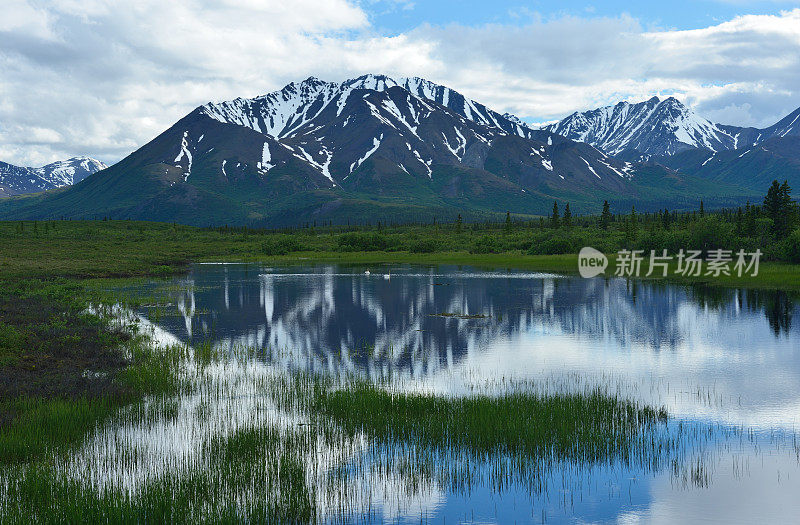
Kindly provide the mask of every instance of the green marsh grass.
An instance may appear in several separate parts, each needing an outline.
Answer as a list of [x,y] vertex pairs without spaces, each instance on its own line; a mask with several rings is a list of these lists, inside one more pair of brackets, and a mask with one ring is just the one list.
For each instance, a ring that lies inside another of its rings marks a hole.
[[[423,494],[435,485],[468,492],[482,485],[493,491],[521,482],[533,492],[545,491],[547,474],[566,465],[576,468],[652,457],[653,442],[670,452],[673,445],[659,430],[667,424],[666,414],[599,393],[543,396],[522,389],[497,397],[477,394],[463,398],[394,392],[389,384],[366,383],[361,380],[336,380],[309,374],[272,371],[252,359],[260,350],[241,347],[223,355],[207,344],[179,355],[193,386],[153,404],[136,403],[96,429],[88,442],[97,442],[70,460],[70,450],[52,454],[50,461],[17,464],[0,471],[0,515],[12,523],[104,522],[263,522],[370,521],[381,505],[371,485],[386,483],[401,499]],[[186,445],[197,452],[181,459],[150,457],[146,446],[137,445],[138,435],[152,430],[156,439],[174,424],[189,431]],[[134,486],[109,485],[102,479],[151,467],[155,469]],[[157,468],[161,461],[168,461],[166,470]],[[114,427],[131,428],[119,435]],[[70,474],[73,464],[85,466]]]
[[[55,451],[45,461],[19,462],[0,469],[0,521],[12,523],[114,522],[227,523],[250,522],[367,522],[393,518],[380,509],[388,502],[400,509],[438,489],[467,495],[479,489],[497,493],[522,488],[533,500],[566,482],[572,499],[588,488],[592,471],[662,473],[693,487],[704,487],[713,482],[713,464],[694,448],[721,440],[735,441],[748,438],[733,431],[730,435],[672,421],[664,410],[633,403],[607,389],[590,388],[580,377],[551,384],[505,381],[458,396],[409,391],[390,381],[376,383],[357,378],[322,376],[276,370],[260,360],[262,349],[239,346],[221,352],[208,342],[174,354],[190,385],[171,396],[154,396],[120,411],[89,434],[85,448]],[[149,443],[162,441],[166,452]],[[175,451],[169,445],[174,438],[180,442]]]
[[363,432],[380,441],[392,442],[413,440],[425,446],[440,449],[450,447],[467,450],[480,454],[499,452],[543,457],[550,454],[565,459],[600,461],[610,456],[627,455],[635,436],[653,426],[667,422],[667,411],[643,407],[596,391],[588,394],[568,394],[544,396],[520,392],[506,394],[498,397],[478,396],[451,398],[440,396],[386,391],[368,383],[358,383],[347,388],[321,393],[314,403],[319,414],[332,418],[349,433]]

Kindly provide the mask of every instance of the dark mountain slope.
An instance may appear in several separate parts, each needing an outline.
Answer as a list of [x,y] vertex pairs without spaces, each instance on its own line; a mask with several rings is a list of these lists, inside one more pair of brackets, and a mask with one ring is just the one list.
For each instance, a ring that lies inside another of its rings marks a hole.
[[659,158],[656,162],[681,173],[690,173],[706,181],[736,185],[763,194],[773,180],[788,180],[792,187],[800,187],[800,136],[789,135],[785,137],[774,137],[760,143],[735,150],[716,153],[705,151],[688,151],[669,158]]

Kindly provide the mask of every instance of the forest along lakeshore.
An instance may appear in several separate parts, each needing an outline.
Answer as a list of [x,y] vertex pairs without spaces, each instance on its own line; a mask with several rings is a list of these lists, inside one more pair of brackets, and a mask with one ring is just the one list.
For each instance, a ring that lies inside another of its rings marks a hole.
[[[771,506],[765,492],[786,502],[800,490],[800,448],[797,437],[800,396],[800,222],[787,185],[774,183],[763,204],[711,211],[610,214],[606,205],[597,216],[572,216],[567,203],[555,203],[550,217],[507,216],[477,224],[453,217],[425,224],[306,224],[295,229],[206,228],[126,220],[0,222],[0,514],[3,522],[159,521],[421,522],[610,520],[695,517],[788,521],[800,514],[800,506]],[[577,276],[577,252],[589,245],[613,258],[621,250],[760,250],[763,255],[758,275],[672,276],[668,279]]]

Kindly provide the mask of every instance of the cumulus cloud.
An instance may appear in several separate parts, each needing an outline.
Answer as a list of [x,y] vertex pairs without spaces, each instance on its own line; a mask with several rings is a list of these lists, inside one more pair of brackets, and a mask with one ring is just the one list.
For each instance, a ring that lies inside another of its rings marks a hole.
[[[524,26],[425,26],[391,37],[379,34],[370,26],[369,1],[343,0],[190,0],[119,2],[111,0],[5,0],[0,29],[0,160],[28,165],[41,164],[71,155],[90,154],[112,163],[149,140],[193,108],[206,101],[258,95],[312,75],[336,81],[368,72],[422,76],[448,85],[497,109],[540,120],[559,118],[571,112],[621,100],[640,100],[656,94],[673,94],[696,107],[704,116],[729,124],[768,125],[800,104],[800,9],[772,15],[744,16],[707,28],[690,31],[649,31],[629,15],[610,18],[565,17],[547,20],[532,15]],[[407,8],[414,2],[389,0],[389,4]]]
[[638,21],[626,16],[590,19],[567,17],[551,21],[537,20],[524,27],[488,26],[477,28],[453,26],[443,28],[425,27],[415,30],[414,35],[438,43],[435,56],[442,61],[459,63],[459,70],[450,72],[451,78],[464,89],[481,96],[482,100],[524,116],[552,120],[572,111],[625,100],[641,100],[653,95],[674,95],[698,110],[725,123],[768,126],[800,104],[800,8],[775,15],[746,15],[708,28],[684,31],[644,31]]
[[[15,0],[3,10],[13,14],[0,20],[0,159],[32,165],[72,154],[92,154],[112,162],[144,143],[201,102],[239,96],[252,96],[280,87],[287,82],[313,74],[338,77],[342,72],[367,67],[390,67],[400,58],[412,65],[406,54],[415,49],[423,61],[426,55],[424,43],[408,42],[405,37],[385,38],[370,34],[366,12],[344,0],[240,1],[181,0],[177,1],[143,0],[122,3],[111,0],[54,0],[46,3]],[[38,128],[46,128],[61,136],[61,141],[52,142],[53,133],[43,134]]]

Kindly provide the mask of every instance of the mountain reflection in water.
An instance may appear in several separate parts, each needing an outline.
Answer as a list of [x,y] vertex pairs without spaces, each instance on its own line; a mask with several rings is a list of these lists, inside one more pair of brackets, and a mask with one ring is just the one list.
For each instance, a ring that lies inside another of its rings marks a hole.
[[[555,374],[610,376],[639,385],[637,397],[649,402],[663,403],[682,416],[709,418],[707,404],[725,404],[725,411],[710,417],[727,423],[791,427],[800,420],[800,331],[798,321],[798,297],[782,292],[682,286],[655,281],[571,277],[511,271],[483,271],[461,267],[384,266],[367,268],[324,265],[276,268],[253,265],[195,265],[187,277],[151,286],[170,305],[156,323],[179,339],[193,344],[206,343],[223,352],[245,347],[260,349],[261,359],[288,368],[326,373],[357,372],[374,378],[403,376],[435,382],[447,374],[468,372],[472,380],[525,379]],[[144,315],[153,318],[151,309],[142,309]]]
[[[456,359],[472,346],[499,337],[511,337],[536,325],[578,336],[613,337],[621,346],[635,343],[659,350],[675,349],[694,338],[685,322],[686,310],[717,314],[718,322],[726,324],[764,319],[754,337],[762,342],[772,336],[798,338],[797,330],[792,331],[798,298],[782,291],[742,290],[708,287],[682,287],[655,282],[591,279],[516,272],[474,272],[444,267],[425,269],[393,268],[367,273],[330,266],[291,269],[285,274],[280,269],[238,265],[195,265],[189,277],[171,284],[172,296],[183,321],[161,323],[181,339],[192,342],[205,341],[223,345],[246,344],[262,347],[289,347],[323,353],[343,349],[374,348],[373,356],[400,355],[412,356],[436,350],[442,358],[450,352]],[[464,319],[475,314],[486,317]]]

